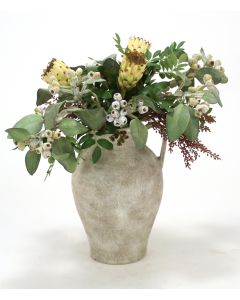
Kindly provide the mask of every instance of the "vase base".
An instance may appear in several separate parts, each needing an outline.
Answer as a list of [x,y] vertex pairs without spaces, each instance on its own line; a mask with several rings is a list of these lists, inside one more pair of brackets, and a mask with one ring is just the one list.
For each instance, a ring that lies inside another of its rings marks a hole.
[[134,263],[139,261],[145,257],[146,253],[146,249],[143,249],[142,251],[134,255],[131,255],[127,254],[123,256],[124,255],[120,255],[111,253],[112,254],[102,253],[101,251],[91,250],[91,258],[97,262],[112,265],[121,265]]

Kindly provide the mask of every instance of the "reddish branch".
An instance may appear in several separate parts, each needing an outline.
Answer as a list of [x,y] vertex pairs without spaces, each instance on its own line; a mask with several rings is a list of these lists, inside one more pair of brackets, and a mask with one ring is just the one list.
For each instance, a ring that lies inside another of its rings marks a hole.
[[[219,155],[215,153],[210,150],[198,139],[194,141],[188,140],[183,134],[179,139],[173,142],[168,141],[170,154],[172,153],[175,147],[179,148],[183,156],[184,162],[186,167],[190,169],[193,162],[199,157],[202,152],[215,160],[220,160]],[[161,114],[156,113],[152,111],[150,111],[144,115],[142,120],[147,122],[147,126],[152,128],[161,135],[162,139],[168,140],[166,126],[166,112],[162,110]],[[202,118],[202,123],[215,123],[215,117],[208,115],[204,115]],[[205,132],[210,131],[209,127],[205,125],[200,127],[200,130]]]

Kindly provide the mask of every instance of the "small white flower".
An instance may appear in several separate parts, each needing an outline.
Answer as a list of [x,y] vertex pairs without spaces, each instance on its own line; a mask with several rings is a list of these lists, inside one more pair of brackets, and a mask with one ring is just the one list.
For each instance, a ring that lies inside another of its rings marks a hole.
[[112,110],[111,113],[111,115],[114,119],[119,118],[120,113],[118,113],[120,112],[116,110]]
[[39,139],[37,138],[32,138],[31,140],[30,138],[29,146],[31,149],[35,149],[38,145],[39,143]]
[[138,101],[138,106],[143,106],[144,104],[145,103],[141,100]]
[[190,97],[189,100],[189,105],[193,107],[194,107],[199,103],[198,99],[194,97]]
[[209,109],[209,104],[207,102],[203,102],[205,103],[199,104],[196,106],[196,110],[201,112],[205,114],[206,113],[207,113]]
[[57,130],[53,132],[52,138],[55,139],[59,139],[61,136],[61,132],[58,128]]
[[43,151],[42,146],[39,147],[35,149],[35,150],[37,154],[41,154]]
[[51,157],[51,151],[47,150],[44,150],[43,152],[42,150],[42,154],[43,158],[47,159],[47,158]]
[[117,110],[120,109],[120,102],[119,101],[115,101],[111,103],[113,104],[111,105],[113,109]]
[[211,75],[209,74],[205,74],[203,77],[203,80],[204,84],[207,84],[205,85],[209,84],[213,84],[213,79]]
[[51,148],[51,143],[46,142],[48,143],[43,143],[42,147],[44,151],[46,150],[50,150]]
[[76,73],[77,76],[81,76],[83,72],[83,69],[81,68],[77,68]]
[[55,140],[53,138],[49,137],[48,136],[47,141],[49,143],[51,143]]
[[220,60],[216,60],[214,63],[214,67],[221,66],[221,61]]
[[139,108],[138,106],[138,111],[140,114],[144,114],[144,113],[148,112],[148,107],[146,106],[140,106]]
[[42,139],[44,137],[52,137],[53,133],[51,130],[45,130],[41,135]]
[[92,71],[90,71],[87,75],[89,79],[93,78],[94,76],[94,72]]
[[126,108],[122,108],[124,109],[121,109],[120,114],[120,116],[126,116],[127,114],[128,113]]
[[127,124],[127,118],[124,116],[120,116],[120,118],[118,120],[122,127],[123,126]]
[[115,93],[113,96],[114,100],[119,101],[123,100],[122,99],[122,97],[120,93]]
[[125,100],[121,100],[120,103],[122,108],[126,107],[127,105],[127,101]]
[[119,127],[121,126],[121,122],[120,124],[119,119],[114,119],[114,126]]
[[106,120],[109,122],[113,122],[114,120],[114,119],[111,114],[109,114],[106,116]]

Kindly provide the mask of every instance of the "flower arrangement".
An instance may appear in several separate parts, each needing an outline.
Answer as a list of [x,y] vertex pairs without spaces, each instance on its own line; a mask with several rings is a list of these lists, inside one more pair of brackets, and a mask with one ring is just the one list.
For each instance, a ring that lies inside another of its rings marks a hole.
[[121,55],[120,61],[114,53],[103,60],[95,60],[91,59],[91,63],[74,67],[70,67],[63,62],[56,59],[51,60],[42,75],[42,80],[49,84],[47,89],[38,89],[36,107],[34,113],[24,117],[11,128],[7,129],[8,137],[13,140],[18,150],[28,149],[25,158],[26,169],[32,176],[38,168],[41,157],[47,159],[49,164],[47,175],[50,175],[53,166],[57,160],[68,172],[74,172],[86,148],[92,148],[92,162],[96,164],[101,157],[102,151],[114,151],[114,147],[122,146],[130,133],[137,148],[142,149],[147,145],[148,129],[153,128],[169,145],[170,153],[176,147],[181,149],[186,167],[190,167],[192,162],[196,160],[201,152],[215,159],[220,159],[218,155],[210,151],[198,138],[200,132],[210,132],[208,125],[216,121],[212,113],[212,105],[217,104],[222,106],[217,85],[228,81],[220,61],[214,60],[211,55],[206,56],[203,50],[189,58],[183,47],[184,41],[178,44],[174,42],[162,51],[158,50],[153,53],[150,52],[150,43],[141,38],[136,37],[130,38],[126,48],[122,47],[120,38],[117,33],[114,38],[117,48]]

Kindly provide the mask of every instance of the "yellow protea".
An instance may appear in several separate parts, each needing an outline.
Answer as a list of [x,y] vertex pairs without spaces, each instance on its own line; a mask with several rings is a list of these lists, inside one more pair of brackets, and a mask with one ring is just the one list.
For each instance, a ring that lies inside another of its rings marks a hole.
[[129,39],[127,50],[126,54],[124,54],[120,67],[119,75],[118,79],[119,85],[123,91],[131,89],[137,85],[137,83],[142,77],[146,67],[147,62],[146,57],[146,52],[150,47],[150,43],[138,37],[134,37]]
[[65,86],[69,85],[69,80],[67,74],[67,72],[69,68],[65,63],[54,58],[48,63],[48,64],[47,68],[43,70],[43,73],[41,77],[45,82],[49,84],[52,82],[51,77],[54,76],[55,76],[57,80],[60,85]]

